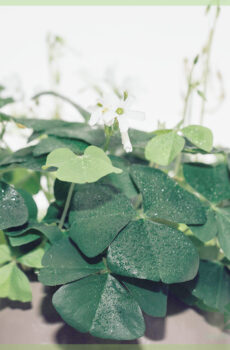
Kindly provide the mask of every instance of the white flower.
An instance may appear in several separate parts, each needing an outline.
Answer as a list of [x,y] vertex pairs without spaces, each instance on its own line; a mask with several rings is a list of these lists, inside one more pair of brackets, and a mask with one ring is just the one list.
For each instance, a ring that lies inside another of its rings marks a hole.
[[132,146],[129,137],[128,133],[128,129],[132,126],[132,123],[135,119],[140,121],[144,120],[145,116],[144,112],[134,111],[129,108],[133,101],[134,100],[125,93],[123,99],[118,98],[116,95],[111,96],[107,96],[102,100],[98,100],[97,105],[93,109],[89,123],[92,127],[97,124],[112,127],[115,121],[119,122],[118,123],[121,134],[122,142],[124,148],[126,152],[132,152]]

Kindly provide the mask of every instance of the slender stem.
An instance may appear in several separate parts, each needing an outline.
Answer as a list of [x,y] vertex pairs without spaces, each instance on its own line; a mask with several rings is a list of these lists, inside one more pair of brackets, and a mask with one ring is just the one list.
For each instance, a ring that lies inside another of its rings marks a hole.
[[62,214],[58,227],[60,228],[58,229],[62,229],[62,228],[64,224],[67,213],[69,208],[73,193],[75,185],[74,183],[71,183],[67,196],[66,202]]
[[32,99],[37,99],[41,97],[41,96],[50,95],[57,97],[70,104],[79,111],[86,121],[88,121],[90,117],[90,113],[82,107],[67,97],[63,95],[53,91],[44,91],[32,97]]
[[106,139],[104,147],[104,148],[105,153],[108,149],[111,137],[110,133],[109,135],[108,133],[106,136]]
[[[204,77],[203,84],[203,91],[205,97],[207,93],[208,79],[210,71],[210,62],[211,52],[213,41],[215,31],[217,22],[219,15],[220,11],[220,7],[218,6],[217,5],[216,12],[216,13],[213,25],[210,31],[207,44],[205,48],[206,54],[206,59],[203,76]],[[203,125],[204,120],[205,108],[206,98],[203,98],[202,100],[200,116],[200,124]]]

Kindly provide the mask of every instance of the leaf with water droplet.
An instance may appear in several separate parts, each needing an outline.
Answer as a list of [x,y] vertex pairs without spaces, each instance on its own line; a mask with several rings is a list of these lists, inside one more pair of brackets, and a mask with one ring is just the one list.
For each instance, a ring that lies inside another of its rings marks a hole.
[[13,227],[19,226],[24,224],[28,219],[28,210],[24,200],[22,196],[11,186],[3,182],[0,182],[0,229],[4,230]]
[[81,332],[89,332],[91,335],[108,339],[127,340],[135,339],[143,335],[145,331],[145,325],[141,310],[137,302],[132,296],[114,277],[109,274],[101,274],[87,277],[75,282],[66,285],[60,288],[53,296],[53,302],[54,306],[63,319],[70,325]]
[[199,148],[207,152],[211,152],[213,145],[213,136],[212,132],[209,128],[201,126],[202,125],[191,125],[182,129],[182,132],[185,137],[193,144]]

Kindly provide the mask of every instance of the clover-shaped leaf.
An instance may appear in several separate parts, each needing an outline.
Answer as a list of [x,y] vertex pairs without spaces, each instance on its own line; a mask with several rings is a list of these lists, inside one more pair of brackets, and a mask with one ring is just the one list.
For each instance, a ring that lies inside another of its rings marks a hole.
[[189,141],[200,149],[205,151],[209,153],[212,149],[213,145],[213,136],[212,132],[209,128],[199,125],[190,125],[182,129],[183,134]]
[[0,182],[0,228],[2,230],[17,226],[22,225],[27,221],[28,217],[28,210],[24,200],[22,196],[11,186],[3,182]]
[[86,148],[83,156],[78,156],[74,154],[70,149],[64,148],[57,149],[50,153],[47,158],[46,164],[46,168],[51,167],[55,167],[59,169],[56,172],[56,176],[59,180],[64,181],[77,183],[81,184],[94,182],[98,180],[102,177],[113,172],[117,174],[121,173],[123,171],[121,169],[113,167],[111,160],[107,157],[104,151],[97,147],[93,146],[90,146]]
[[[97,259],[89,259],[83,256],[78,250],[76,246],[66,237],[61,241],[55,243],[45,253],[42,263],[44,267],[40,271],[39,276],[39,280],[47,285],[54,285],[65,284],[53,295],[53,302],[54,306],[63,319],[71,326],[82,332],[90,332],[93,336],[98,336],[103,338],[124,340],[134,339],[143,335],[145,327],[141,309],[149,314],[157,317],[161,317],[165,315],[167,302],[167,287],[150,281],[140,281],[133,279],[125,279],[118,276],[112,276],[109,272],[105,264]],[[151,307],[147,311],[147,303],[151,301]]]
[[[179,231],[168,226],[177,226],[177,222],[203,224],[206,220],[205,211],[199,200],[193,195],[182,188],[161,171],[143,166],[133,166],[131,170],[132,177],[143,196],[143,203],[144,213],[135,212],[127,198],[120,194],[111,195],[110,198],[96,195],[103,200],[95,206],[82,210],[78,203],[78,210],[70,212],[70,236],[87,256],[91,257],[103,252],[106,247],[111,243],[108,252],[108,265],[111,270],[121,275],[171,283],[189,280],[193,278],[197,272],[199,260],[197,252],[189,238]],[[84,185],[81,192],[87,203],[87,197],[94,199],[87,190],[84,195]],[[152,220],[165,223],[160,225]],[[78,191],[74,196],[78,197]]]

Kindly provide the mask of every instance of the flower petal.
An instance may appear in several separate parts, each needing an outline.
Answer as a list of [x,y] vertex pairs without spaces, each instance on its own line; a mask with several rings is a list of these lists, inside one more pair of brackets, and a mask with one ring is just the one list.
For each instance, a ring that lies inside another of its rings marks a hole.
[[129,123],[128,119],[127,119],[125,114],[124,114],[120,116],[117,116],[117,119],[119,124],[119,128],[121,133],[126,132],[128,131],[129,127]]
[[132,145],[130,141],[130,139],[128,133],[129,132],[121,132],[122,143],[125,151],[128,153],[128,152],[132,152]]
[[126,117],[130,119],[140,121],[144,121],[145,119],[145,113],[143,112],[138,111],[126,110],[125,113]]
[[90,118],[89,123],[90,126],[94,126],[95,124],[99,123],[100,119],[101,119],[102,115],[101,111],[98,108],[98,110],[92,113]]

